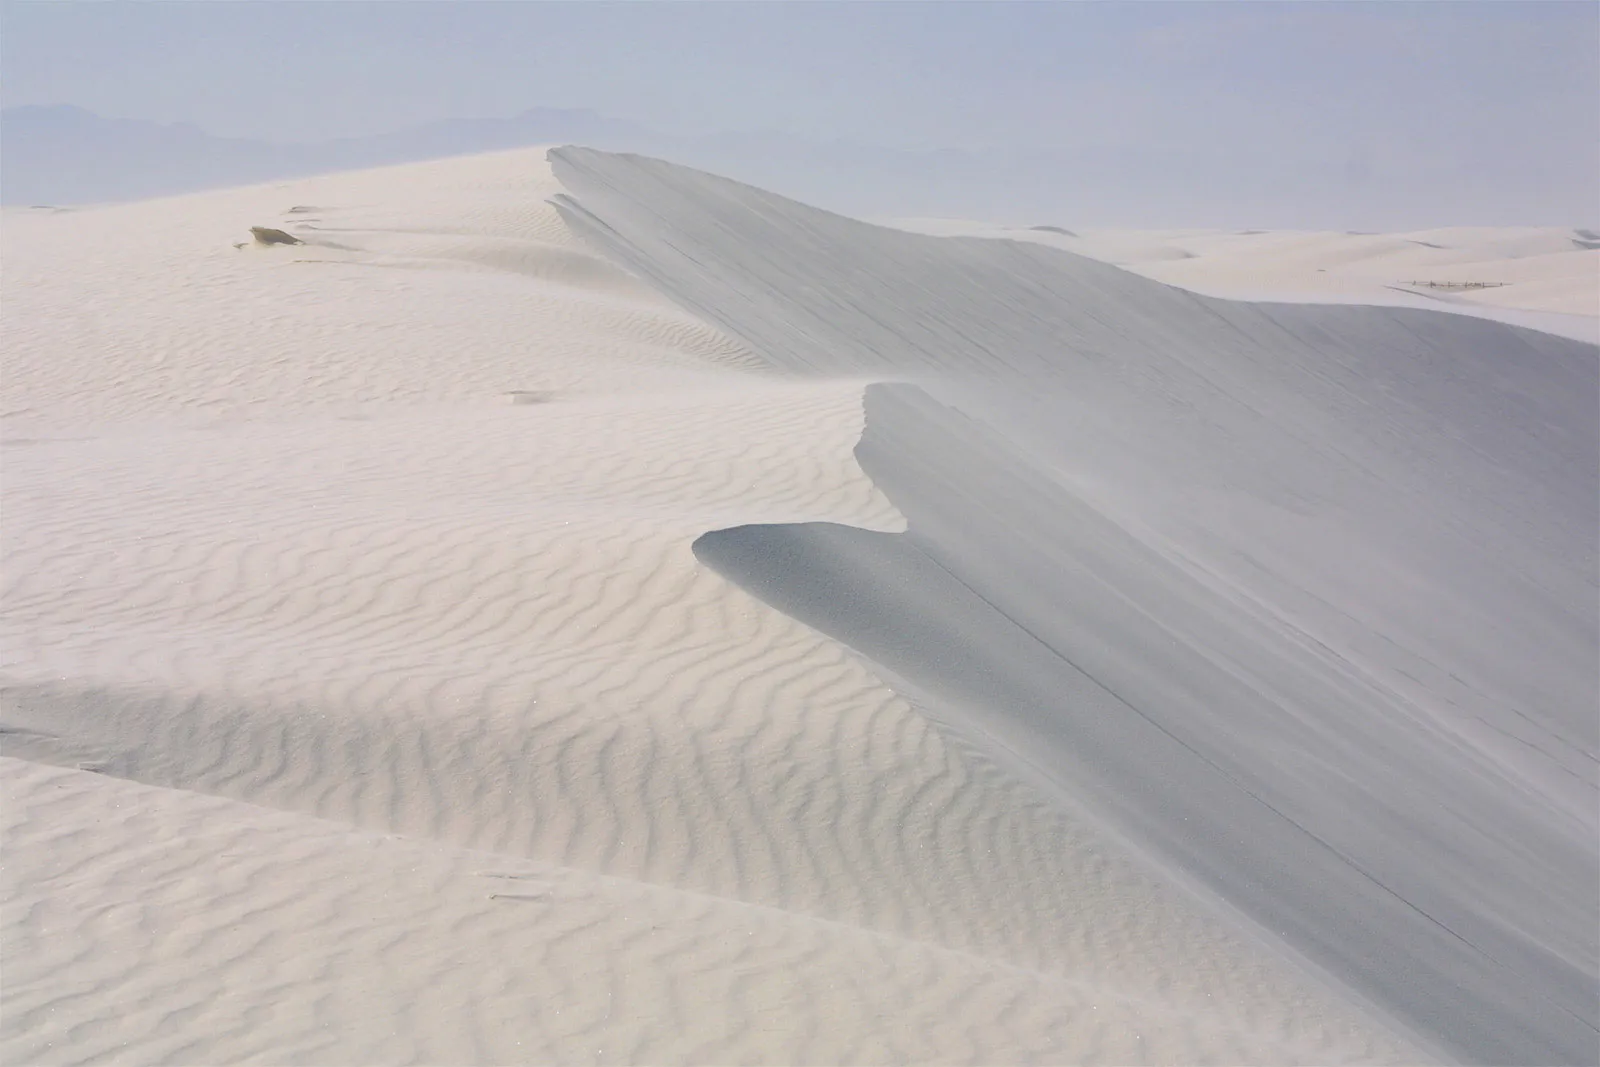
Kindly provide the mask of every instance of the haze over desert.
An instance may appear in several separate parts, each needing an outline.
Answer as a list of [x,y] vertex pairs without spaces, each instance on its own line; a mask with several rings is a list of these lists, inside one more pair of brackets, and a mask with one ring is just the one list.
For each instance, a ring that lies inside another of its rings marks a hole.
[[1594,1064],[1600,1057],[1600,220],[1592,211],[1600,149],[1594,10],[1574,5],[7,5],[0,271],[0,1061],[10,1064]]

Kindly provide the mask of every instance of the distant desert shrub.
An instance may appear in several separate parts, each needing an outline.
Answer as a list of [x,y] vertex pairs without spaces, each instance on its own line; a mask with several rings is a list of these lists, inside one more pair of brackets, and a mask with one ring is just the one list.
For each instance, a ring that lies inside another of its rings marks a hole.
[[251,227],[250,231],[258,244],[265,245],[302,245],[302,241],[282,230],[265,227]]

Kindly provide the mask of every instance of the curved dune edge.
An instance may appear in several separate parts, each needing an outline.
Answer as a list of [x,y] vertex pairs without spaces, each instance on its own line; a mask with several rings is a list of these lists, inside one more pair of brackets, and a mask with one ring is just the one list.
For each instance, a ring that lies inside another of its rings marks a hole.
[[[893,536],[906,519],[857,463],[865,374],[805,382],[776,377],[748,344],[692,315],[585,247],[544,198],[559,190],[539,154],[518,151],[7,223],[4,411],[6,603],[0,776],[7,827],[0,896],[7,973],[0,1050],[7,1062],[1013,1062],[1412,1063],[1426,1058],[1413,1043],[1128,856],[1120,844],[892,691],[855,652],[743,591],[694,557],[693,543],[717,528],[825,523]],[[308,246],[233,249],[249,225],[285,226]]]
[[1237,303],[1180,292],[1091,260],[1029,243],[933,238],[854,223],[739,184],[648,159],[564,147],[553,152],[567,217],[614,257],[780,365],[805,376],[862,375],[920,385],[873,386],[859,459],[910,523],[902,537],[819,524],[733,528],[700,539],[699,555],[775,604],[861,651],[1001,762],[1104,818],[1173,873],[1214,893],[1393,1018],[1470,1062],[1587,1063],[1600,1036],[1592,993],[1600,959],[1592,913],[1600,878],[1596,807],[1595,649],[1596,350],[1590,344],[1465,317],[1410,309]]

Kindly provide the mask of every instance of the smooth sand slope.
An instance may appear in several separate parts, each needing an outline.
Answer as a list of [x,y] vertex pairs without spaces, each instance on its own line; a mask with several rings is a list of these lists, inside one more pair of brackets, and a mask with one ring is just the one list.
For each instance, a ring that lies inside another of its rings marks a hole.
[[[706,324],[581,243],[547,199],[560,191],[541,151],[482,156],[102,209],[7,213],[4,228],[3,550],[5,555],[0,1057],[9,1063],[1411,1063],[1431,1057],[1371,1004],[1215,899],[1198,896],[1044,780],[1019,777],[993,747],[930,716],[847,645],[753,596],[695,557],[708,531],[827,523],[865,535],[898,536],[906,519],[857,462],[868,374],[780,375],[787,361]],[[305,245],[235,248],[253,226],[283,228]]]
[[904,535],[827,522],[719,530],[698,542],[699,556],[765,598],[863,653],[949,727],[1023,778],[1115,826],[1173,877],[1220,898],[1395,1017],[1463,1059],[1489,1063],[1587,1063],[1596,1060],[1600,834],[1597,830],[1596,612],[1597,370],[1594,345],[1469,317],[1403,308],[1229,302],[1193,295],[1039,243],[923,236],[855,223],[734,183],[644,159],[562,148],[553,154],[568,217],[620,260],[777,363],[807,377],[870,376],[859,461],[908,522]]

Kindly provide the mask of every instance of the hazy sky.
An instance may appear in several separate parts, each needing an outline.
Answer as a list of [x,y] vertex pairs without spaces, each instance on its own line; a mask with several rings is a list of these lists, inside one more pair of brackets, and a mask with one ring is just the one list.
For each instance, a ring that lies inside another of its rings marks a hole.
[[1355,181],[1502,182],[1520,198],[1558,197],[1567,213],[1593,189],[1600,166],[1600,4],[1524,3],[702,3],[5,3],[0,53],[4,105],[72,103],[109,116],[194,122],[211,133],[292,140],[378,132],[436,118],[508,116],[531,107],[589,108],[672,132],[771,130],[909,148],[1032,149],[1185,159],[1208,174],[1258,167],[1326,168]]

